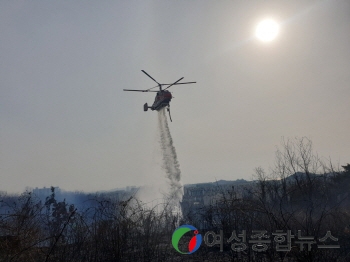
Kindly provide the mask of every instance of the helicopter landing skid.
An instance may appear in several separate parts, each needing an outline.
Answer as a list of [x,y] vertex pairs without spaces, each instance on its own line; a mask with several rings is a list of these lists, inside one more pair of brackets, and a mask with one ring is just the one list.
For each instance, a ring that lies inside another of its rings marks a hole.
[[170,113],[170,105],[169,107],[168,105],[167,110],[169,112],[169,116],[171,123],[172,121]]

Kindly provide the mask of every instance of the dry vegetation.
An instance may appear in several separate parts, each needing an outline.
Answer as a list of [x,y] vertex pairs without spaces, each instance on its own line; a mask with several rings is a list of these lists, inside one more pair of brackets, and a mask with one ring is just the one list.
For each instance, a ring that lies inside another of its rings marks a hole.
[[[295,140],[283,142],[283,148],[276,153],[276,165],[267,173],[261,168],[256,169],[256,180],[243,189],[244,194],[238,194],[236,189],[223,190],[211,205],[203,206],[190,210],[184,210],[182,221],[177,221],[169,205],[163,204],[161,208],[149,208],[133,197],[123,201],[100,198],[91,199],[92,205],[82,210],[64,201],[56,201],[54,188],[44,203],[27,191],[18,197],[1,194],[0,199],[1,203],[0,230],[0,261],[350,261],[350,203],[348,193],[350,182],[350,165],[344,166],[342,171],[334,170],[331,164],[326,165],[313,153],[311,141],[303,138]],[[295,237],[292,242],[290,251],[277,251],[273,240],[265,252],[255,252],[247,242],[247,248],[241,252],[233,251],[228,241],[234,229],[238,234],[246,229],[248,243],[250,234],[254,230],[266,230],[268,235],[279,230],[290,230]],[[219,245],[207,246],[204,242],[196,253],[189,255],[178,254],[171,245],[171,236],[178,223],[195,225],[203,236],[206,231],[223,232],[223,252],[219,251]],[[320,240],[329,230],[337,239],[336,243],[341,247],[336,249],[320,249],[314,243],[311,250],[296,242],[299,229],[302,236],[314,236],[314,240]]]

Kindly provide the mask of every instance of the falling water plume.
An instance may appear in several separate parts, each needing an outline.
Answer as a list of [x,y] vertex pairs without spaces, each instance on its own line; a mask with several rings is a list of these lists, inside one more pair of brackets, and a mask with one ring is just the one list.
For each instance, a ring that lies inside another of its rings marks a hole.
[[163,108],[158,112],[158,122],[160,134],[160,144],[163,157],[163,163],[162,167],[165,171],[168,179],[170,190],[168,197],[174,206],[178,206],[182,199],[183,193],[183,187],[181,181],[181,175],[180,166],[178,161],[176,152],[171,135],[166,115],[165,110],[167,109]]

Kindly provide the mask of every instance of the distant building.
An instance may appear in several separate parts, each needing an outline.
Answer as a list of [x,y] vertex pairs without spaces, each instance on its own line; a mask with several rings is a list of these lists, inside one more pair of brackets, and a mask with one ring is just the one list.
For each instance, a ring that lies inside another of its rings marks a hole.
[[186,185],[184,187],[184,195],[181,204],[183,214],[187,214],[188,212],[203,208],[211,205],[215,205],[221,199],[224,194],[234,194],[234,198],[243,198],[244,194],[245,194],[244,187],[252,183],[244,180],[228,181],[219,180],[221,181],[210,183],[205,183]]
[[[45,201],[47,197],[49,197],[52,193],[51,187],[46,188],[46,187],[41,188],[35,187],[37,188],[32,189],[32,194],[36,197],[40,199],[40,200],[44,202]],[[61,189],[58,187],[52,187],[54,188],[55,198],[61,200]]]

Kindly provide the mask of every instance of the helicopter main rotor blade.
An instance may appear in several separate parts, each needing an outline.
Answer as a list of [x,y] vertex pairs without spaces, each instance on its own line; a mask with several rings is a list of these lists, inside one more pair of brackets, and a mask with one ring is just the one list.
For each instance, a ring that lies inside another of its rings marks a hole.
[[123,89],[123,91],[131,91],[144,92],[150,92],[147,90],[141,90],[127,89]]
[[181,78],[166,88],[162,90],[165,90],[169,88],[174,85],[175,85],[185,77],[183,77]]
[[159,83],[151,76],[146,72],[144,70],[140,70],[144,73],[154,81],[159,85],[162,85]]
[[[174,85],[187,84],[191,84],[196,83],[198,82],[185,82],[181,83],[172,84]],[[164,85],[172,85],[170,84],[161,84]]]
[[127,89],[123,89],[123,91],[129,91],[144,92],[157,92],[159,91],[147,90],[141,90]]
[[[153,88],[159,87],[159,85],[148,89],[147,90],[155,89]],[[150,91],[153,92],[158,92],[156,91]]]
[[[159,84],[162,86],[169,86],[173,85],[188,84],[193,84],[198,82],[182,82],[184,83],[179,83],[173,84],[175,83],[171,84]],[[148,90],[154,89],[155,88],[160,86],[158,85],[156,86],[155,86],[151,88],[147,89]],[[158,92],[156,91],[151,91],[154,92]]]

